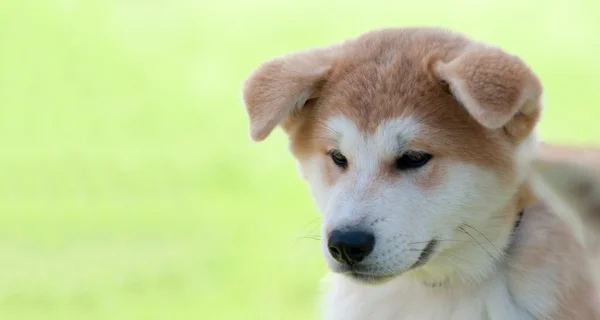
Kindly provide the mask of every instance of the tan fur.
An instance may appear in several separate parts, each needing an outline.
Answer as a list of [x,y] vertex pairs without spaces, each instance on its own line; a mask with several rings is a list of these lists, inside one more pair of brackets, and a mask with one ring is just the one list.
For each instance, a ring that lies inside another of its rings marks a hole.
[[[522,130],[517,130],[518,125],[512,124],[509,133],[521,138],[529,134],[540,113],[540,107],[541,85],[538,79],[518,57],[510,55],[497,48],[493,48],[479,44],[472,44],[457,58],[447,63],[439,62],[434,67],[439,77],[449,83],[452,91],[457,98],[476,120],[486,127],[494,129],[506,126],[510,121],[517,122],[526,122]],[[530,121],[522,121],[526,119],[530,119]],[[515,117],[518,113],[520,117]]]
[[251,135],[254,140],[262,140],[267,137],[273,128],[295,111],[304,105],[306,101],[319,95],[319,84],[325,77],[331,65],[333,52],[337,51],[333,47],[325,49],[294,54],[278,59],[273,60],[263,66],[250,76],[247,83],[251,85],[244,88],[244,98],[251,120]]
[[[526,152],[518,148],[530,139],[541,113],[542,87],[537,77],[522,60],[495,47],[472,41],[462,35],[436,28],[406,28],[373,31],[340,44],[296,53],[266,62],[249,77],[244,86],[244,97],[250,121],[251,135],[254,140],[262,140],[279,124],[289,137],[291,151],[303,168],[318,159],[324,185],[333,186],[345,177],[345,172],[328,160],[328,152],[337,147],[337,133],[327,126],[327,120],[338,118],[349,119],[365,137],[373,135],[383,122],[395,119],[415,119],[421,131],[403,147],[430,153],[434,155],[427,168],[418,174],[410,173],[414,183],[425,193],[445,183],[453,166],[462,162],[494,173],[505,187],[515,191],[498,223],[500,241],[509,249],[511,232],[518,211],[526,209],[523,225],[510,248],[508,280],[519,305],[537,299],[536,285],[542,282],[548,284],[545,300],[549,305],[523,307],[545,319],[599,319],[595,289],[587,279],[591,277],[584,250],[564,221],[554,214],[556,210],[535,194],[529,182],[525,178],[532,163],[530,159],[523,159],[524,164],[515,165],[515,158]],[[378,160],[376,175],[367,182],[368,197],[380,193],[380,187],[401,178],[405,173],[392,169],[397,154]],[[582,181],[575,189],[580,197],[586,197],[588,206],[575,214],[597,210],[594,198],[595,182]],[[549,159],[544,148],[538,159]],[[347,159],[351,167],[353,159]]]
[[563,221],[552,215],[547,214],[552,210],[545,205],[539,203],[530,208],[527,212],[529,219],[524,220],[521,231],[516,240],[521,242],[521,246],[516,248],[513,253],[514,261],[511,266],[514,271],[512,280],[515,286],[531,287],[523,291],[533,295],[539,294],[546,288],[540,288],[532,281],[541,270],[551,270],[554,275],[546,279],[547,283],[554,283],[558,288],[560,300],[554,308],[548,308],[549,319],[559,320],[576,319],[597,319],[599,312],[594,284],[590,281],[588,261],[580,244],[571,234],[569,227]]

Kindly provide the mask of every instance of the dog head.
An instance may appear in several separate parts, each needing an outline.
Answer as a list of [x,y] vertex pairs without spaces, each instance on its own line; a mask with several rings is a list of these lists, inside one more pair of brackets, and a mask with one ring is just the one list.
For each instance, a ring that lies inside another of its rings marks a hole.
[[245,82],[243,95],[250,121],[250,136],[257,141],[265,139],[278,124],[289,137],[290,148],[322,214],[322,244],[325,260],[331,270],[363,282],[382,282],[409,271],[425,281],[437,282],[462,277],[463,270],[472,275],[491,266],[506,245],[518,210],[518,194],[528,168],[535,141],[534,128],[540,114],[541,83],[520,59],[497,48],[482,44],[446,30],[421,28],[376,30],[340,44],[291,54],[268,61],[256,69]]

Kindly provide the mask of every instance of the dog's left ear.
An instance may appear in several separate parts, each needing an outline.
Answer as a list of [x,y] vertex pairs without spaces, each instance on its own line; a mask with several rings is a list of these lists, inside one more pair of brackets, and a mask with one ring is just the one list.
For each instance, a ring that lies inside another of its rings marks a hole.
[[517,140],[527,137],[532,131],[539,118],[541,110],[541,101],[542,87],[538,78],[522,60],[497,48],[478,43],[471,43],[457,57],[448,62],[440,61],[434,63],[433,70],[438,79],[447,83],[456,100],[466,109],[473,118],[486,128],[493,129],[503,128],[510,137]]

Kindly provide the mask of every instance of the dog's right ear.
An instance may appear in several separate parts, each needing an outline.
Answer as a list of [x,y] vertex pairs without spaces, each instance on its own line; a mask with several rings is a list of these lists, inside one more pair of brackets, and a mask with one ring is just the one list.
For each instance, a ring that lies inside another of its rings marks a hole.
[[321,88],[326,79],[339,49],[338,45],[298,52],[274,59],[264,63],[252,72],[244,84],[243,93],[243,98],[249,118],[251,138],[255,141],[262,141],[270,134],[272,130],[290,115],[303,107],[307,100],[319,97]]

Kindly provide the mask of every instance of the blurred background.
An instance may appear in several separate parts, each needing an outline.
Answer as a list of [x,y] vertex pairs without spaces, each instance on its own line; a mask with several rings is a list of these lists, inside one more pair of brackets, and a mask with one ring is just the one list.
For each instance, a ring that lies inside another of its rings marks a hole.
[[320,279],[325,273],[317,241],[308,238],[320,229],[317,213],[287,151],[285,137],[278,131],[262,144],[251,144],[239,89],[246,75],[264,60],[296,50],[336,42],[376,27],[431,25],[450,27],[520,55],[540,76],[545,86],[545,113],[540,127],[542,139],[553,142],[600,143],[600,37],[600,2],[592,0],[562,1],[482,0],[356,1],[196,0],[4,0],[0,2],[0,319],[315,319]]

